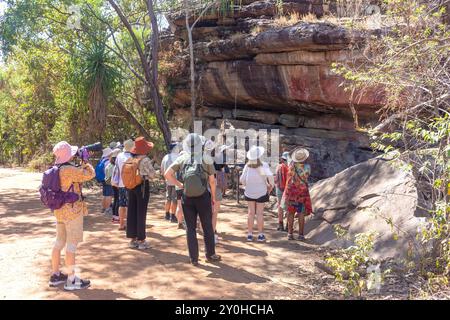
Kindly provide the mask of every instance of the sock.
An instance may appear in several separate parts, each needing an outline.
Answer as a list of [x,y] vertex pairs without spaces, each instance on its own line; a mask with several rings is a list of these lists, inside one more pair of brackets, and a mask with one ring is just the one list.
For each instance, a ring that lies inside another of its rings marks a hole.
[[68,281],[73,282],[74,281],[76,276],[73,274],[68,276]]

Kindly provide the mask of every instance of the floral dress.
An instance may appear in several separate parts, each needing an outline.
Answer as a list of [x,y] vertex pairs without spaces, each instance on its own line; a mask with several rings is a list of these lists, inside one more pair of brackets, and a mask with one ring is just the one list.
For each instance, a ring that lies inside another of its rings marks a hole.
[[290,213],[302,213],[309,216],[312,212],[312,207],[311,200],[309,192],[308,183],[308,178],[310,174],[311,170],[309,164],[296,163],[292,162],[289,167],[285,191],[284,191],[281,204],[283,209],[288,211]]

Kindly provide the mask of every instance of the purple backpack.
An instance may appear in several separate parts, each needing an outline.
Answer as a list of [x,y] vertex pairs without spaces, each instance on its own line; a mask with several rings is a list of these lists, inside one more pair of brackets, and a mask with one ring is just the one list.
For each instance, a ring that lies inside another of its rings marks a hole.
[[56,165],[44,172],[41,186],[39,188],[40,195],[41,201],[45,206],[52,210],[60,209],[64,204],[69,203],[73,203],[79,200],[79,195],[74,192],[74,188],[73,183],[70,188],[69,191],[65,192],[61,190],[60,180],[59,173],[60,167]]

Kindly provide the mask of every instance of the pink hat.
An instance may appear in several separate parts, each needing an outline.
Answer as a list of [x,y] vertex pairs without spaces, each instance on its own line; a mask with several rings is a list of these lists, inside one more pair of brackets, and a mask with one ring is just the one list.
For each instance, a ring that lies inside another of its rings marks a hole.
[[78,151],[78,147],[76,146],[72,146],[68,143],[65,141],[61,141],[54,146],[53,151],[54,156],[55,155],[56,159],[55,164],[62,164],[69,161],[77,152]]

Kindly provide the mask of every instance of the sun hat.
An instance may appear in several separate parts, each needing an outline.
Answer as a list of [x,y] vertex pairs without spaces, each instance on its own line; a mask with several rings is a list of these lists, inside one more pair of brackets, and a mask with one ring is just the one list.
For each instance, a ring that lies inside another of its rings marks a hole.
[[247,157],[250,161],[254,161],[260,158],[261,158],[265,151],[265,148],[260,146],[252,146],[247,153]]
[[183,150],[190,154],[195,153],[202,152],[203,140],[199,134],[195,133],[189,133],[183,141]]
[[107,147],[108,148],[103,149],[102,158],[107,157],[109,157],[113,151],[111,148]]
[[281,158],[285,160],[288,160],[289,156],[289,152],[283,152]]
[[115,149],[114,149],[110,156],[114,158],[118,156],[119,154],[120,152],[121,154],[121,149],[117,148]]
[[129,139],[129,140],[124,141],[123,146],[124,144],[124,150],[125,152],[129,152],[133,149],[135,144],[133,140]]
[[144,137],[140,137],[136,138],[134,147],[132,148],[130,152],[137,155],[146,155],[153,149],[154,145],[152,142],[146,141]]
[[61,141],[55,145],[53,149],[53,153],[56,157],[55,164],[62,164],[67,162],[76,154],[78,150],[78,146],[71,146],[68,142],[64,141]]
[[109,146],[110,148],[114,150],[114,149],[119,148],[121,144],[119,143],[121,142],[111,142]]
[[301,148],[297,148],[292,152],[291,157],[292,161],[297,162],[303,162],[308,159],[309,155],[309,151],[307,149]]
[[210,151],[214,150],[216,145],[215,144],[212,140],[206,140],[206,143],[205,141],[204,146],[205,150]]

